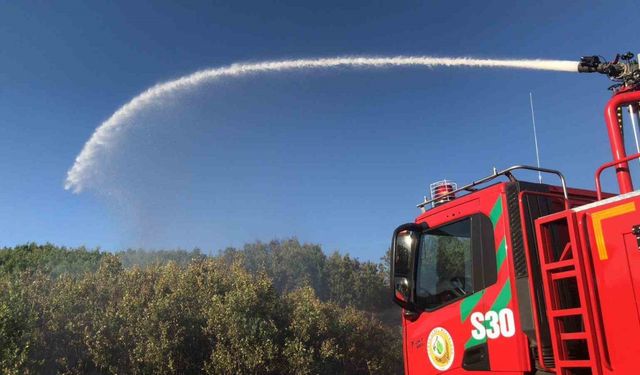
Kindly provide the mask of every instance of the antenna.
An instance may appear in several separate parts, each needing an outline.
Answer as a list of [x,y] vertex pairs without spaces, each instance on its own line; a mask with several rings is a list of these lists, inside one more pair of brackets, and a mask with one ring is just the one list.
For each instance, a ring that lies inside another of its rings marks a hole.
[[[530,94],[530,101],[531,113],[533,128],[534,137],[535,149],[536,153],[537,167],[540,168],[540,161],[538,144],[535,117],[533,102],[533,97],[531,91]],[[542,176],[540,171],[538,171],[538,177],[539,183],[542,183]]]

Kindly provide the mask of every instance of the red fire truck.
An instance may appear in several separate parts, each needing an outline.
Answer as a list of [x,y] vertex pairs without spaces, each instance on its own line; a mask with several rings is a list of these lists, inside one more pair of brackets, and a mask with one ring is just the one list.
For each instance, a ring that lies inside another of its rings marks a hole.
[[[394,301],[402,307],[404,362],[406,374],[640,374],[640,290],[640,190],[634,191],[628,161],[640,157],[640,153],[627,156],[623,136],[623,119],[630,119],[632,126],[637,127],[640,98],[640,70],[633,54],[626,54],[606,63],[596,56],[584,57],[577,66],[579,71],[604,73],[617,82],[612,88],[614,94],[605,108],[605,120],[614,161],[603,164],[595,173],[595,191],[567,187],[562,173],[556,170],[520,165],[504,169],[462,187],[445,180],[431,186],[431,196],[418,205],[422,212],[413,222],[399,226],[394,232],[392,244],[391,289]],[[515,176],[519,170],[531,170],[553,175],[560,181],[557,185],[520,181]],[[600,175],[607,168],[614,169],[620,194],[602,193]]]

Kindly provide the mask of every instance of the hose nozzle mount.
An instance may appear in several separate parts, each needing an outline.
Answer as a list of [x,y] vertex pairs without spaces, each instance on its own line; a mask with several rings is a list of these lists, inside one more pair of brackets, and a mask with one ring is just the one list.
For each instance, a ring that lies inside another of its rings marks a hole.
[[629,52],[623,54],[618,54],[612,62],[603,61],[604,59],[599,56],[585,56],[581,58],[578,67],[578,72],[583,73],[598,73],[606,75],[613,81],[618,82],[609,88],[614,91],[618,91],[624,88],[634,87],[640,85],[640,71],[638,62],[633,53]]

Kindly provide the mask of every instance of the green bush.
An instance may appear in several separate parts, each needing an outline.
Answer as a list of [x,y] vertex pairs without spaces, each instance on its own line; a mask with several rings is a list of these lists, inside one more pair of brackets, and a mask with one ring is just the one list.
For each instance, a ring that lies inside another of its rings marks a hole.
[[[357,308],[378,309],[387,301],[373,303],[375,295],[366,291],[366,283],[377,284],[380,277],[372,266],[335,254],[328,259],[309,245],[297,246],[295,240],[275,258],[283,260],[286,253],[299,261],[308,261],[301,273],[293,270],[283,276],[283,269],[247,265],[248,259],[239,251],[224,253],[217,257],[196,256],[186,263],[159,259],[125,268],[121,256],[81,249],[77,250],[33,245],[0,250],[0,372],[11,374],[321,374],[384,374],[402,372],[400,336],[397,326],[383,324],[373,312],[365,313]],[[352,283],[354,292],[342,298],[337,283]],[[263,265],[275,265],[272,254],[263,258]]]

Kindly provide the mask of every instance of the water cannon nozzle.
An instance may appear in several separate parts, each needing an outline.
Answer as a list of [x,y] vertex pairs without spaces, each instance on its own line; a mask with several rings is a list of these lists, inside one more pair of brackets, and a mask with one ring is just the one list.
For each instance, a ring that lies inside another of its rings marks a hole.
[[610,62],[604,61],[598,56],[585,56],[581,58],[578,67],[578,72],[585,73],[598,73],[606,75],[612,80],[618,83],[611,87],[615,92],[623,88],[636,87],[640,84],[640,69],[635,55],[631,51],[623,54],[617,54],[614,60]]
[[602,63],[599,56],[583,56],[580,60],[578,67],[578,71],[582,73],[587,73],[598,72],[598,68]]

